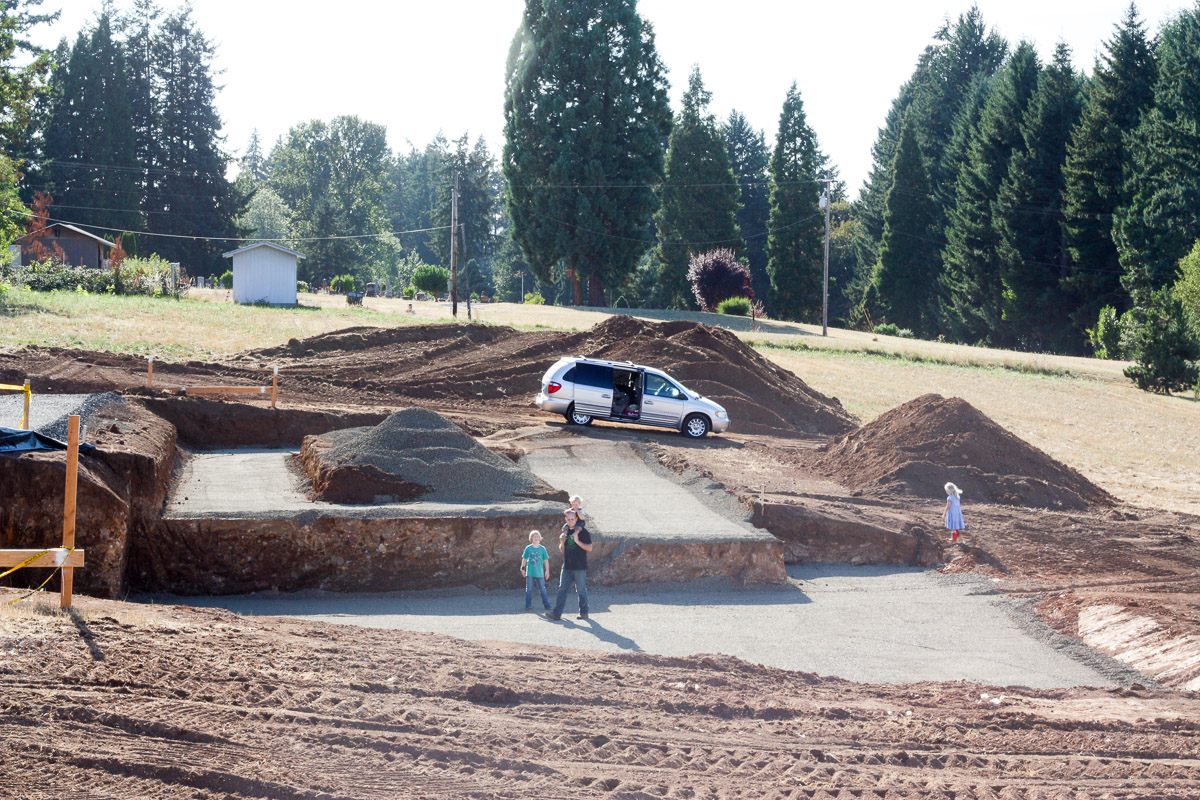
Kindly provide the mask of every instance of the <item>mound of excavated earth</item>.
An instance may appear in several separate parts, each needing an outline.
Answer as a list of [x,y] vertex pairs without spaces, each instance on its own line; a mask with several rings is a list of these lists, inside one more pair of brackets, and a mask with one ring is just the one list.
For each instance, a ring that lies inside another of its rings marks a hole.
[[934,497],[941,496],[945,482],[955,482],[969,501],[1058,509],[1084,509],[1115,504],[1114,498],[1074,470],[1007,431],[964,400],[926,394],[889,411],[867,425],[838,438],[823,448],[815,466],[817,471],[853,489],[873,489]]
[[443,502],[493,503],[525,498],[566,501],[566,494],[547,485],[526,468],[485,448],[452,422],[425,408],[407,408],[395,413],[376,426],[340,430],[305,438],[297,460],[311,482],[314,498],[336,503],[363,504],[421,499]]
[[490,408],[528,409],[546,369],[561,356],[587,356],[631,361],[667,371],[690,388],[724,405],[730,412],[733,431],[742,433],[835,435],[854,429],[858,421],[834,399],[815,391],[794,374],[773,364],[726,330],[690,322],[653,323],[626,316],[614,316],[584,332],[522,332],[503,326],[461,325],[409,325],[386,329],[352,328],[245,354],[241,359],[281,365],[289,390],[314,399],[326,392],[330,401],[345,402],[348,388],[362,400],[400,396],[425,405],[452,402],[462,410],[465,404],[486,403]]

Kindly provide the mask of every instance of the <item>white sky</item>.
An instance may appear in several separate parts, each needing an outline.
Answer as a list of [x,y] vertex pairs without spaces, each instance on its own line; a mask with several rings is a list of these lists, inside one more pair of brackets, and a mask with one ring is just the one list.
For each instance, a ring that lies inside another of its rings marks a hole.
[[[407,140],[422,148],[440,129],[452,140],[465,132],[484,137],[497,156],[501,142],[505,59],[524,7],[524,0],[321,0],[194,0],[194,18],[217,46],[215,65],[221,71],[218,107],[224,122],[228,149],[240,154],[256,127],[267,149],[295,123],[351,114],[386,125],[393,150],[407,150]],[[693,63],[699,65],[719,119],[736,108],[772,142],[783,100],[790,82],[796,80],[811,125],[854,196],[871,168],[870,149],[898,88],[911,74],[917,58],[944,17],[956,17],[970,7],[970,0],[806,3],[789,0],[639,0],[639,13],[654,24],[659,54],[668,70],[673,108],[677,106]],[[1090,72],[1097,54],[1123,16],[1129,0],[977,0],[985,21],[1012,43],[1028,37],[1046,60],[1061,38],[1073,48],[1076,66]],[[44,10],[63,9],[59,23],[38,37],[48,46],[75,35],[100,6],[99,0],[44,0]],[[1139,0],[1138,6],[1151,34],[1194,0]]]

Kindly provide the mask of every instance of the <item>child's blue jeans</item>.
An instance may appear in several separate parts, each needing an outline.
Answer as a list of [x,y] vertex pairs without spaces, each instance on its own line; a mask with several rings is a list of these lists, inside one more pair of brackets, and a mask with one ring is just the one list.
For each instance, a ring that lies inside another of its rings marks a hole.
[[526,581],[525,606],[527,609],[531,607],[533,589],[535,585],[539,589],[543,606],[547,609],[551,608],[550,601],[547,592],[545,578],[541,577],[527,576]]

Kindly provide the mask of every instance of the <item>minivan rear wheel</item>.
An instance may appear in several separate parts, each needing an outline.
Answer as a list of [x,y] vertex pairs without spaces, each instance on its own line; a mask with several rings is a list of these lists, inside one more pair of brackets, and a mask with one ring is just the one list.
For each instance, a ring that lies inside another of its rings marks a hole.
[[689,438],[698,439],[705,437],[711,428],[708,418],[701,414],[693,414],[685,418],[681,430],[682,433]]
[[573,425],[584,426],[590,425],[593,420],[592,416],[575,411],[573,402],[569,407],[565,416],[568,423]]

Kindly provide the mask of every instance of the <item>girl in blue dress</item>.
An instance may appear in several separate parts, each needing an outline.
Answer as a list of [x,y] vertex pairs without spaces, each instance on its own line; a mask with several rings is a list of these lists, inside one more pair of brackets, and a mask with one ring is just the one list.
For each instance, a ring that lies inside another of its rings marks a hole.
[[951,543],[959,540],[962,529],[965,528],[960,502],[961,491],[954,483],[947,483],[944,488],[947,494],[947,504],[943,516],[946,528],[951,531]]

